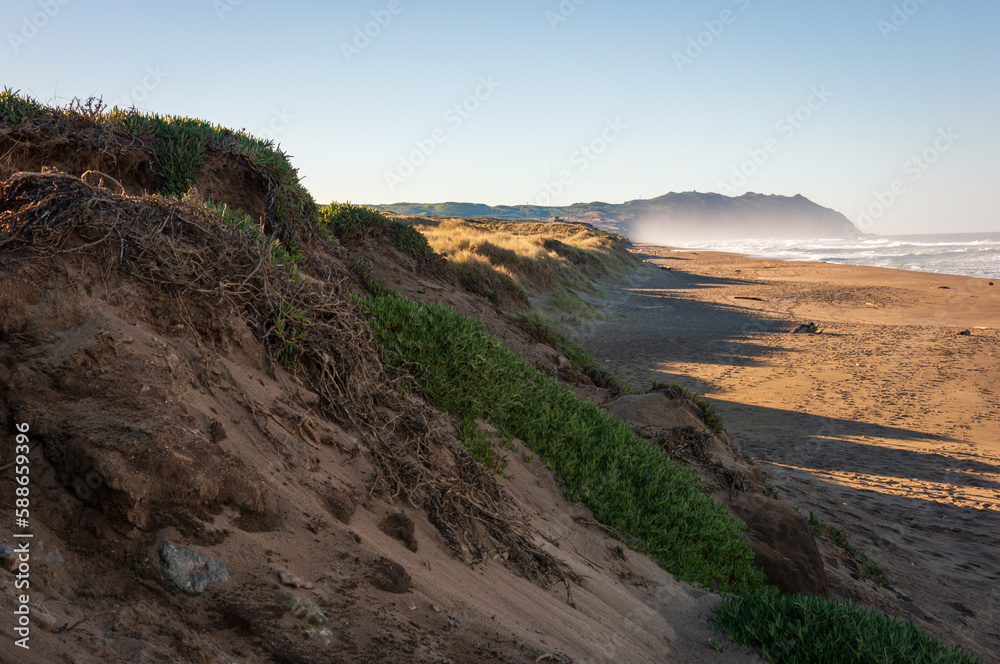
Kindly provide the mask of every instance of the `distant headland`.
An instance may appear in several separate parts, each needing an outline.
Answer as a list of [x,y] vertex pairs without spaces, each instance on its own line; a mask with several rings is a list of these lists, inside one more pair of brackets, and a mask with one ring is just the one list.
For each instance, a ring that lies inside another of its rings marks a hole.
[[581,221],[620,232],[635,241],[670,244],[680,242],[743,239],[749,238],[768,239],[858,238],[865,235],[841,213],[821,206],[800,195],[791,197],[750,193],[735,197],[714,193],[686,192],[672,193],[655,198],[634,200],[619,204],[596,202],[551,207],[534,205],[492,206],[482,204],[451,202],[433,204],[399,203],[375,206],[380,209],[406,215],[470,218],[485,217],[504,219],[545,219],[555,217],[569,221]]

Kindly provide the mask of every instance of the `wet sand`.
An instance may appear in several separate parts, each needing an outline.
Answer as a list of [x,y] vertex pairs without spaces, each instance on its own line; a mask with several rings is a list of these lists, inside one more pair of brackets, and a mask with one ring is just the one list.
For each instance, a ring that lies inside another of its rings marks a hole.
[[[609,318],[575,328],[570,335],[600,362],[637,389],[647,389],[652,381],[679,382],[709,397],[747,452],[759,459],[783,500],[850,533],[851,541],[888,572],[892,589],[870,589],[830,568],[847,582],[833,584],[835,591],[905,617],[993,662],[1000,651],[1000,281],[876,268],[756,259],[728,254],[637,245],[637,252],[648,265],[628,282],[610,287],[605,298],[592,300]],[[791,334],[797,324],[815,322],[820,333]]]

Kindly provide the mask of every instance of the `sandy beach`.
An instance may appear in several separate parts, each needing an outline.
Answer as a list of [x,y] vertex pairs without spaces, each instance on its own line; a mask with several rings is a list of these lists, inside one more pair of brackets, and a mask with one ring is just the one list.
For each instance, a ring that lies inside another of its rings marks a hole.
[[[826,556],[834,596],[850,597],[907,619],[991,662],[1000,650],[1000,359],[1000,281],[876,268],[757,259],[731,254],[637,245],[636,252],[648,265],[626,283],[610,286],[604,297],[592,301],[608,318],[580,326],[570,333],[593,357],[635,388],[645,390],[652,381],[679,382],[709,397],[748,453],[759,459],[782,500],[850,534],[851,541],[887,572],[892,587],[878,588]],[[815,322],[819,333],[789,333],[799,324]]]

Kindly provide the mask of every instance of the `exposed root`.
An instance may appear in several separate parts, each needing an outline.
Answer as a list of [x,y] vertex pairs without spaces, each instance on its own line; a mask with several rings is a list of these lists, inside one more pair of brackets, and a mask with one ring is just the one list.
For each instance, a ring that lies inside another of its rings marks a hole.
[[646,426],[635,428],[635,433],[639,436],[662,448],[672,459],[687,464],[707,465],[713,461],[710,452],[713,439],[711,434],[691,426],[669,428]]

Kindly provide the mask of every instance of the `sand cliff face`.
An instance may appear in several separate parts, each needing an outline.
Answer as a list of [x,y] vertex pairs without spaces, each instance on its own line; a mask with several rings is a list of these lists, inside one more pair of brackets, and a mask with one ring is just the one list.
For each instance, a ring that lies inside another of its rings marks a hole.
[[[351,294],[363,290],[332,247],[304,239],[299,246],[312,257],[298,269],[310,288],[260,257],[257,241],[209,217],[199,206],[94,187],[72,174],[53,172],[13,174],[0,191],[4,228],[0,246],[0,427],[27,426],[32,482],[31,649],[12,654],[15,662],[81,661],[384,662],[648,661],[747,662],[757,659],[734,651],[719,653],[705,646],[713,636],[704,619],[719,599],[673,579],[650,559],[609,538],[586,509],[566,503],[545,465],[521,447],[503,477],[487,474],[461,446],[456,419],[401,391],[382,366]],[[369,237],[365,250],[380,277],[404,294],[447,302],[467,314],[482,317],[493,332],[547,373],[558,374],[562,363],[555,349],[526,335],[516,318],[459,289],[436,268]],[[308,312],[311,351],[283,361],[282,341],[295,338],[293,310]],[[0,541],[0,585],[7,596],[15,594],[8,541]],[[0,475],[3,495],[13,495],[15,476]],[[6,458],[13,458],[14,437],[5,435],[0,443]],[[599,392],[581,373],[566,376]]]

